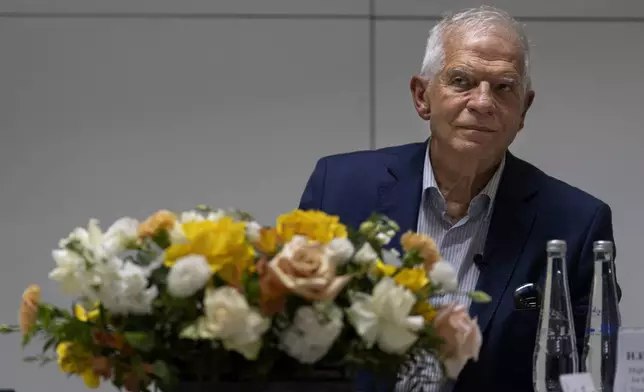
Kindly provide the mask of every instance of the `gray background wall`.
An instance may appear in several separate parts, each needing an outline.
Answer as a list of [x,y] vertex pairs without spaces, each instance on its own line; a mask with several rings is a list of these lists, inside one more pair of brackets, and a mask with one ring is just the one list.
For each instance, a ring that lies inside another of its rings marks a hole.
[[[70,230],[95,216],[107,225],[125,213],[141,219],[158,208],[182,210],[199,203],[246,208],[266,223],[295,206],[316,159],[322,155],[423,140],[428,128],[415,116],[408,91],[408,78],[420,68],[427,33],[442,12],[484,3],[465,0],[231,0],[3,0],[0,4],[0,182],[0,245],[3,267],[0,282],[0,322],[14,322],[21,292],[30,283],[42,284],[45,299],[61,305],[69,302],[46,277],[54,264],[49,253]],[[644,133],[641,126],[644,56],[644,2],[621,0],[500,0],[487,3],[501,6],[525,21],[533,44],[533,78],[537,96],[525,128],[511,150],[549,172],[606,200],[613,208],[618,247],[618,273],[624,292],[622,309],[625,325],[644,326],[640,303],[641,245]],[[83,391],[82,381],[61,375],[54,364],[42,369],[22,362],[17,337],[1,337],[0,342],[0,388],[13,387],[20,391]]]

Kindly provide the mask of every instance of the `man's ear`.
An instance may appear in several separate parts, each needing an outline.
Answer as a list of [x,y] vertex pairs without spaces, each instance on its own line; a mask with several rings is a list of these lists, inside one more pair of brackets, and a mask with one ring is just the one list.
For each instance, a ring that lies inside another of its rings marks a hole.
[[523,129],[526,115],[528,111],[532,105],[533,102],[535,97],[535,92],[531,90],[527,92],[525,99],[524,105],[524,109],[521,116],[521,121],[520,125],[519,130]]
[[419,116],[425,121],[429,121],[431,114],[431,105],[429,101],[427,91],[430,82],[426,79],[419,76],[412,76],[410,83],[410,88],[412,95],[413,102],[416,110]]

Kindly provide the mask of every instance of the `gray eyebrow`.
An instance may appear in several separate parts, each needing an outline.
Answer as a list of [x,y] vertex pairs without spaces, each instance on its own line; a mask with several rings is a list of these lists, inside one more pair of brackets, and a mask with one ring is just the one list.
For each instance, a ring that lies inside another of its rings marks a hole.
[[[468,67],[458,66],[448,69],[445,74],[451,76],[461,74],[467,75],[471,76],[475,72]],[[500,80],[505,83],[516,85],[520,84],[520,75],[512,75],[506,74],[499,77],[499,81]]]

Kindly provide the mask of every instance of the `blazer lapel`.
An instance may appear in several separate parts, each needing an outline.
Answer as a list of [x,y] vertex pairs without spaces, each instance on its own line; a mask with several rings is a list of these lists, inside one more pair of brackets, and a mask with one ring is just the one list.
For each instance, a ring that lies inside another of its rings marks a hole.
[[377,211],[395,221],[400,226],[400,230],[392,240],[389,246],[400,250],[400,236],[408,230],[416,231],[418,213],[421,199],[424,164],[428,143],[417,143],[399,155],[392,155],[387,163],[387,167],[390,178],[378,188],[378,204]]
[[[532,227],[536,211],[533,197],[536,193],[535,183],[523,168],[523,164],[511,154],[507,152],[505,168],[494,203],[494,208],[483,255],[483,265],[487,266],[482,268],[477,285],[477,290],[485,291],[493,298],[490,304],[473,303],[470,309],[472,317],[476,316],[483,332],[497,309],[510,281]],[[389,156],[386,165],[388,170],[389,178],[379,187],[377,212],[387,216],[399,224],[400,230],[392,240],[390,246],[400,250],[400,236],[407,231],[416,231],[418,215],[422,193],[423,169],[428,146],[427,142],[414,144],[412,148],[403,151],[399,154]]]
[[508,153],[506,157],[506,165],[494,203],[494,208],[484,250],[482,267],[476,289],[484,291],[492,297],[491,303],[473,303],[470,309],[472,317],[477,316],[481,331],[485,331],[503,296],[506,291],[534,222],[536,207],[533,201],[536,190],[535,184],[524,170],[521,162]]

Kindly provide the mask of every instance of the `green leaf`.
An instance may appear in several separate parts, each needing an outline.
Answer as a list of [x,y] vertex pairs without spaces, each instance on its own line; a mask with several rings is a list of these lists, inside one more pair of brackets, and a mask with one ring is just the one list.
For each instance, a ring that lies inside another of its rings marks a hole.
[[114,375],[112,379],[112,383],[119,391],[123,389],[122,388],[124,384],[124,374],[121,367],[116,367],[114,370]]
[[488,303],[492,300],[490,296],[486,293],[482,291],[473,291],[468,294],[471,299],[475,302],[484,303]]
[[28,356],[23,358],[23,361],[28,363],[37,362],[41,360],[42,359],[38,356]]
[[162,249],[166,249],[172,244],[171,239],[169,233],[165,230],[160,230],[152,239],[155,244]]
[[167,365],[164,361],[158,360],[152,364],[153,374],[159,379],[162,385],[169,386],[173,383],[173,378],[171,373]]
[[237,220],[241,221],[250,222],[255,221],[254,217],[251,214],[241,210],[236,209],[231,212],[232,217]]
[[154,347],[155,343],[154,338],[151,334],[144,332],[125,332],[124,335],[125,338],[128,343],[137,350],[144,352],[150,352]]
[[24,348],[28,345],[39,330],[38,331],[37,325],[34,325],[23,337],[21,344],[22,348]]
[[50,337],[45,343],[42,350],[43,353],[47,352],[49,349],[55,345],[57,341],[56,337]]
[[260,291],[261,293],[259,282],[259,277],[253,276],[248,279],[246,283],[246,293],[248,300],[254,304],[259,303]]
[[1,324],[0,327],[0,334],[8,334],[17,332],[20,330],[18,326],[9,325],[3,324]]
[[61,341],[70,340],[78,342],[83,345],[88,346],[92,346],[92,326],[76,319],[68,319],[57,325],[54,335]]
[[421,256],[419,251],[415,249],[413,249],[408,252],[404,254],[402,261],[403,265],[403,267],[408,268],[412,268],[424,263],[424,261]]
[[359,233],[364,234],[362,235],[368,236],[372,235],[373,232],[376,226],[374,222],[367,220],[369,221],[362,222],[359,227]]
[[214,211],[213,207],[204,204],[200,204],[195,207],[195,210],[202,213],[203,214],[207,214],[213,211]]
[[54,308],[48,305],[40,305],[38,309],[37,316],[38,320],[40,321],[44,329],[48,329],[53,319],[53,314]]

